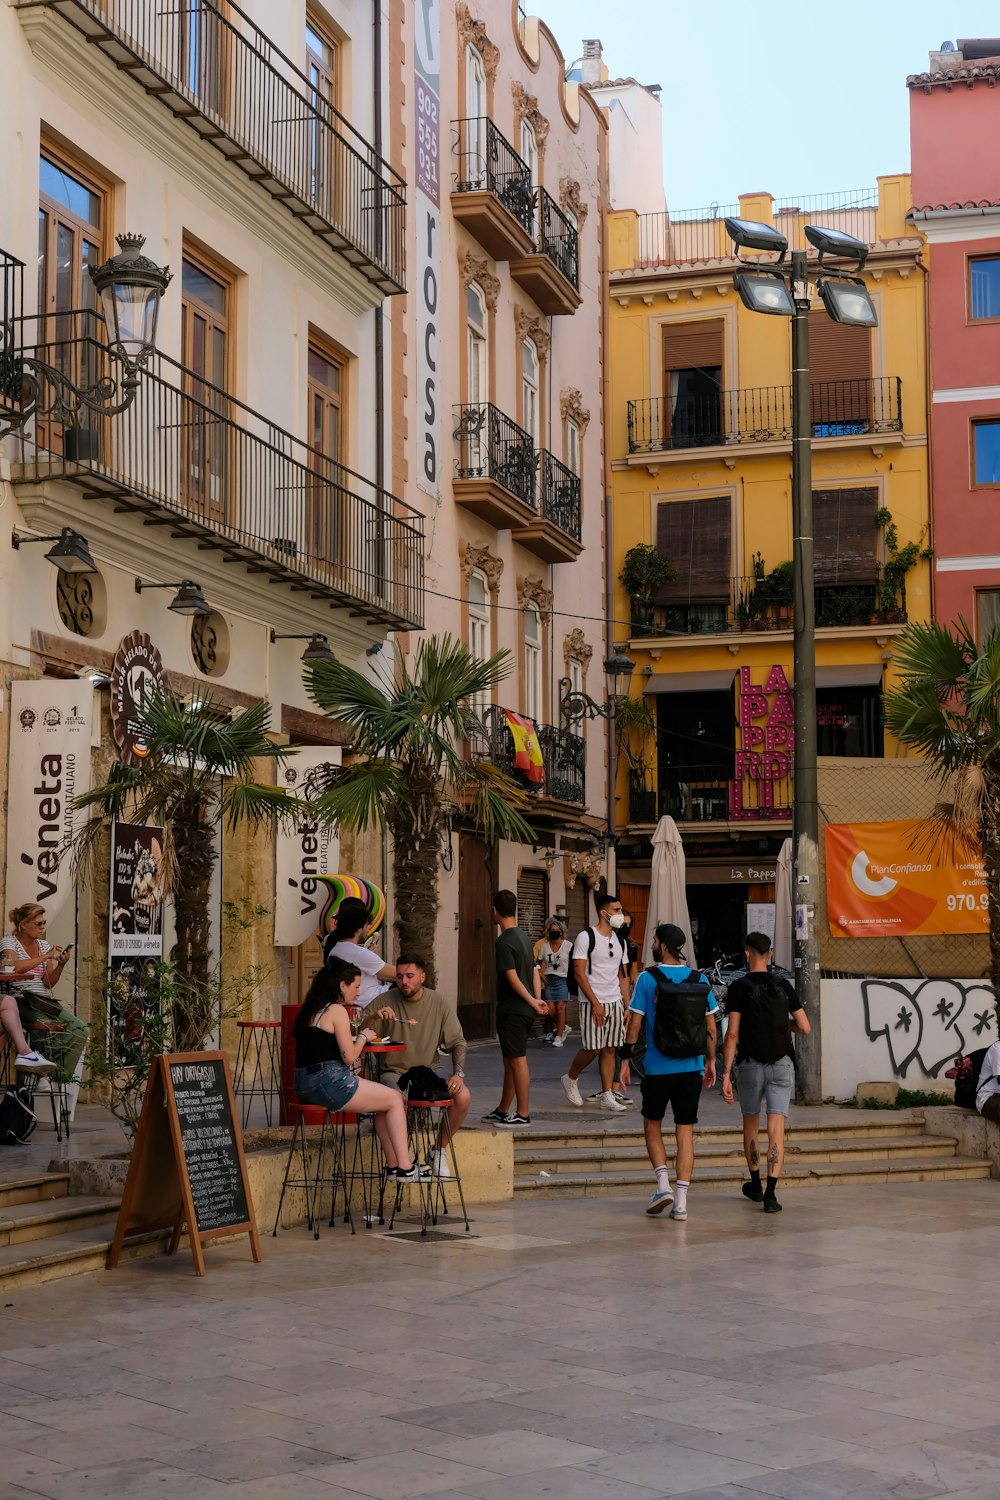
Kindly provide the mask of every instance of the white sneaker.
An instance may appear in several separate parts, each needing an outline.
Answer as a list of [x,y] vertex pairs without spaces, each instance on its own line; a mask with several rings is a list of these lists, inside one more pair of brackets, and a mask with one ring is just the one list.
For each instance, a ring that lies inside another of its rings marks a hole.
[[428,1163],[434,1177],[439,1180],[451,1179],[452,1175],[446,1151],[433,1151],[428,1158]]
[[19,1071],[41,1073],[54,1073],[57,1069],[57,1064],[47,1059],[36,1050],[25,1054],[17,1054],[15,1060],[15,1070]]
[[548,1032],[543,1038],[543,1044],[549,1046],[556,1045],[555,1032]]
[[563,1033],[558,1035],[554,1035],[550,1044],[555,1048],[561,1048],[564,1046],[565,1036]]
[[621,1104],[611,1091],[604,1091],[601,1096],[601,1107],[606,1110],[613,1112],[625,1112],[625,1106]]
[[560,1080],[568,1101],[576,1107],[582,1107],[584,1102],[578,1086],[577,1081],[572,1079],[568,1074],[562,1076]]

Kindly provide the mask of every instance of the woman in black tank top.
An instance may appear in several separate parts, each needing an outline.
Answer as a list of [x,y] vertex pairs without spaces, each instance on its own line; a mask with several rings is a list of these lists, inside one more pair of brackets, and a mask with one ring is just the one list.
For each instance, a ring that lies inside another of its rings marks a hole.
[[[295,1091],[300,1102],[342,1112],[372,1114],[387,1166],[398,1180],[416,1180],[424,1171],[412,1164],[408,1146],[404,1101],[399,1090],[356,1077],[350,1066],[360,1058],[366,1043],[375,1039],[376,1033],[363,1029],[356,1038],[352,1033],[347,1006],[356,1005],[362,972],[354,966],[333,958],[315,977],[298,1014],[294,1029],[296,1045]],[[395,1013],[388,1007],[378,1013],[382,1019],[395,1020]]]

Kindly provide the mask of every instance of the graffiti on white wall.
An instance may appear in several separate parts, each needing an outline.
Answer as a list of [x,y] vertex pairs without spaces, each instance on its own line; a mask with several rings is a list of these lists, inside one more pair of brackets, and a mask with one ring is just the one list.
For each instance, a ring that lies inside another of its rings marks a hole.
[[960,1054],[989,1045],[998,1037],[993,991],[983,982],[939,979],[915,980],[865,980],[861,981],[865,1026],[868,1038],[873,1044],[884,1040],[894,1077],[906,1078],[908,1068],[934,1079]]

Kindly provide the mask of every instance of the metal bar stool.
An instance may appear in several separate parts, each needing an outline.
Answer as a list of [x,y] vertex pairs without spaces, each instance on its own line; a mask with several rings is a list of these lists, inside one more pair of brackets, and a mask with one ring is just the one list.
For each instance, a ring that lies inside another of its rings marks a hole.
[[[421,1185],[421,1233],[426,1235],[428,1227],[437,1225],[439,1214],[448,1217],[446,1188],[454,1185],[457,1189],[466,1232],[471,1232],[456,1155],[450,1120],[451,1099],[435,1101],[411,1100],[408,1096],[406,1102],[408,1134],[412,1159],[417,1163],[428,1158],[432,1165],[431,1176]],[[450,1159],[451,1175],[446,1178],[440,1174],[437,1152],[438,1132],[443,1124],[445,1131],[443,1154]],[[401,1200],[401,1185],[397,1188],[389,1229],[394,1227],[395,1216]]]
[[[352,1182],[346,1170],[346,1122],[353,1117],[344,1112],[324,1109],[313,1193],[313,1233],[316,1240],[320,1238],[320,1196],[326,1186],[331,1187],[331,1203],[329,1227],[333,1228],[336,1222],[338,1193],[342,1193],[344,1206],[343,1222],[350,1224],[352,1236],[356,1233],[351,1207]],[[331,1166],[324,1176],[327,1151],[333,1154]]]
[[280,1020],[237,1021],[239,1039],[233,1074],[234,1095],[243,1100],[242,1125],[246,1129],[254,1097],[262,1098],[267,1126],[273,1123],[274,1106],[280,1086],[279,1036],[282,1024]]
[[[306,1106],[296,1103],[294,1127],[272,1234],[276,1238],[285,1194],[289,1188],[300,1188],[305,1192],[308,1228],[313,1229],[314,1209],[313,1195],[315,1176],[308,1171],[308,1146],[306,1134],[306,1126],[323,1123],[327,1112],[320,1106]],[[291,1176],[297,1151],[300,1159],[301,1176]]]
[[[56,1079],[53,1075],[41,1075],[35,1072],[17,1074],[27,1091],[29,1099],[33,1101],[42,1076],[46,1076],[54,1128],[57,1135],[57,1141],[62,1142],[64,1132],[66,1139],[70,1138],[69,1082]],[[25,1029],[31,1048],[45,1051],[44,1044],[48,1037],[65,1032],[66,1026],[61,1022],[33,1022]]]

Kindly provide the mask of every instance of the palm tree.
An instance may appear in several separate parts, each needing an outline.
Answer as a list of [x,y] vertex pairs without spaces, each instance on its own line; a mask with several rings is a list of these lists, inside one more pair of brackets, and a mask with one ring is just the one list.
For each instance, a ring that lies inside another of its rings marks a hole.
[[893,654],[903,676],[897,688],[885,696],[885,717],[888,728],[902,742],[916,749],[927,758],[943,786],[945,797],[935,810],[935,822],[951,840],[980,850],[984,859],[988,898],[991,984],[1000,999],[1000,627],[994,629],[980,646],[964,618],[960,618],[955,633],[941,623],[910,624],[899,638]]
[[308,662],[304,681],[312,698],[322,710],[350,729],[354,754],[350,765],[337,770],[312,806],[319,820],[350,829],[386,828],[392,836],[396,919],[400,948],[417,950],[427,958],[429,984],[434,984],[434,939],[439,902],[438,873],[442,834],[446,831],[445,803],[455,802],[488,843],[503,838],[532,844],[535,836],[520,812],[527,800],[523,789],[486,759],[467,759],[465,744],[484,732],[474,704],[489,698],[510,669],[510,653],[502,650],[483,662],[453,637],[433,637],[421,641],[411,665],[398,653],[393,683],[381,686],[360,673],[337,662]]
[[260,701],[233,715],[208,699],[191,707],[170,691],[154,691],[145,698],[142,711],[147,756],[136,764],[115,763],[107,782],[77,799],[77,806],[98,808],[99,815],[86,825],[76,851],[77,862],[85,862],[95,851],[104,818],[161,823],[164,829],[163,879],[173,899],[176,939],[170,958],[177,976],[172,1021],[175,1048],[182,1051],[199,1049],[214,1020],[206,1003],[211,981],[211,935],[210,890],[217,859],[214,832],[220,823],[268,829],[301,811],[301,803],[277,787],[259,783],[253,778],[258,760],[282,761],[290,753],[269,740],[270,706]]

